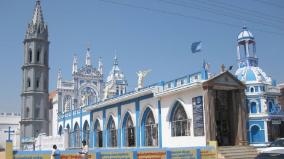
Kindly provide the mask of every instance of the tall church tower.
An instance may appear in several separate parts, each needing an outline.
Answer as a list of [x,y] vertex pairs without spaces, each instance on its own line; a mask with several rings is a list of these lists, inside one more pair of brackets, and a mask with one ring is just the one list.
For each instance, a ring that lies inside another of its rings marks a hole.
[[258,67],[258,59],[256,56],[256,43],[254,37],[250,31],[244,25],[243,30],[243,31],[239,33],[238,37],[237,54],[239,68],[246,67]]
[[39,133],[48,133],[48,90],[49,68],[48,63],[49,51],[48,30],[47,26],[44,22],[41,6],[39,0],[37,0],[36,3],[32,20],[29,24],[25,35],[24,44],[24,63],[22,67],[23,74],[22,83],[22,91],[21,96],[22,104],[21,113],[22,111],[20,126],[21,124],[21,141],[35,137],[37,137]]

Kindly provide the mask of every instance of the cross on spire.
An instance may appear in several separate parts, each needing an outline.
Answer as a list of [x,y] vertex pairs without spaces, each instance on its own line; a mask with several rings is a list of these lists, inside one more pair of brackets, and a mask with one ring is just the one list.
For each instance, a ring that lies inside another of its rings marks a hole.
[[9,126],[8,130],[4,131],[4,133],[8,133],[8,141],[11,141],[11,133],[15,133],[15,131],[10,129],[12,128]]

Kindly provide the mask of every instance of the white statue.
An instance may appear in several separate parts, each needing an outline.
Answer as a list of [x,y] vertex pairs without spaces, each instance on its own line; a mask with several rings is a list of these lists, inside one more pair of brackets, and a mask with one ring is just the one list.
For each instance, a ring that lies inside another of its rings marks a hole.
[[85,106],[87,105],[88,95],[86,94],[87,95],[83,95],[82,94],[81,99],[82,104],[80,105]]
[[137,89],[143,88],[144,86],[144,79],[146,75],[150,72],[151,72],[150,68],[149,70],[139,71],[137,72],[138,80],[138,85]]

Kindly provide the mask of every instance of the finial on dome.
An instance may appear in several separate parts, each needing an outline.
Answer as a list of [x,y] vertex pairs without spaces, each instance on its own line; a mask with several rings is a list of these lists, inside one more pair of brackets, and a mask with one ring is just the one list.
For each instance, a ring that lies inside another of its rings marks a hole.
[[114,65],[118,65],[117,53],[116,49],[114,50],[115,54],[113,64]]
[[247,26],[245,24],[242,28],[243,30],[247,30]]

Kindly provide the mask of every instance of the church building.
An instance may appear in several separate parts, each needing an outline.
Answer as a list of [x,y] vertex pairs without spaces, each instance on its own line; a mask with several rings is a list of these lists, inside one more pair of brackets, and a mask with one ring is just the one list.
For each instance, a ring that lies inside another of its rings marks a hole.
[[243,27],[243,31],[239,33],[238,38],[237,52],[238,68],[235,74],[239,80],[245,83],[246,87],[245,93],[246,95],[246,101],[248,110],[249,120],[247,125],[248,133],[247,132],[249,144],[256,145],[266,144],[269,142],[273,141],[277,138],[284,137],[284,113],[278,100],[281,95],[280,89],[276,85],[276,81],[269,76],[259,67],[258,63],[258,59],[256,55],[256,44],[255,39],[252,33],[245,27]]
[[242,145],[247,143],[246,134],[246,130],[247,112],[245,104],[245,85],[229,72],[224,70],[218,75],[208,78],[208,71],[204,66],[198,72],[168,81],[164,81],[153,84],[149,86],[143,86],[143,75],[143,71],[140,71],[141,75],[138,79],[138,84],[137,90],[126,92],[127,81],[124,75],[118,66],[118,61],[115,56],[113,66],[105,82],[103,78],[102,64],[100,59],[97,70],[90,61],[90,49],[87,49],[86,56],[86,63],[79,69],[77,69],[78,62],[76,57],[74,57],[72,73],[74,79],[70,81],[64,81],[59,70],[57,85],[57,94],[53,99],[53,107],[59,114],[54,124],[54,133],[61,135],[68,132],[69,144],[70,148],[81,147],[81,140],[86,140],[90,147],[102,147],[106,148],[121,147],[176,147],[205,146],[208,141],[213,140],[217,140],[219,145]]
[[[280,94],[275,82],[260,69],[256,55],[255,38],[245,27],[238,37],[237,44],[238,68],[234,76],[223,67],[219,73],[213,76],[208,71],[208,67],[204,65],[194,73],[185,75],[168,81],[162,81],[146,86],[144,84],[144,79],[149,70],[138,72],[138,85],[135,90],[127,91],[128,82],[120,67],[117,56],[114,57],[112,69],[106,74],[104,73],[102,59],[98,59],[97,65],[92,62],[91,49],[87,48],[85,54],[85,61],[80,63],[75,54],[70,72],[73,78],[69,80],[64,79],[60,69],[57,78],[57,89],[48,97],[48,78],[49,72],[48,57],[49,51],[48,30],[43,18],[39,0],[37,0],[32,21],[28,27],[24,42],[24,64],[22,68],[23,73],[21,131],[22,143],[25,138],[37,137],[41,133],[48,133],[52,129],[51,136],[67,136],[68,148],[80,148],[82,139],[86,141],[90,148],[145,148],[150,147],[155,148],[205,146],[209,141],[216,140],[219,146],[228,146],[252,144],[263,144],[283,135],[284,116],[280,106],[276,100]],[[49,97],[52,105],[52,111],[51,128],[48,124],[48,117]]]

